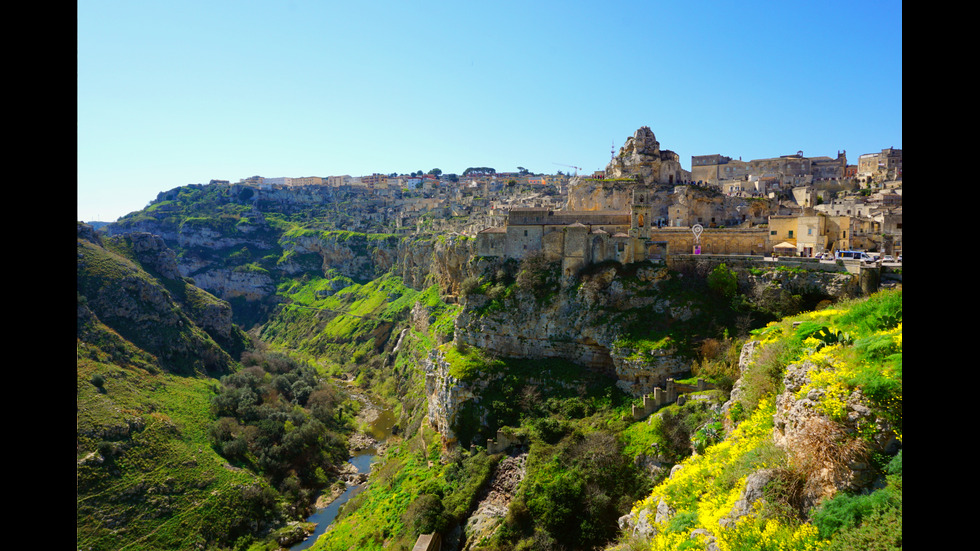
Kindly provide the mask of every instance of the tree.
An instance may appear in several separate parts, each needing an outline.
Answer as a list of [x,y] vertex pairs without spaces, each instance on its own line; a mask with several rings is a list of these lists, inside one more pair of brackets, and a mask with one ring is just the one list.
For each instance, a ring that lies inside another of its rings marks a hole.
[[722,262],[712,270],[707,279],[708,285],[713,291],[724,297],[730,298],[735,295],[737,288],[737,275]]
[[442,170],[438,168],[432,168],[427,174],[432,175],[438,177],[442,174]]
[[416,533],[421,534],[444,531],[449,524],[440,498],[434,494],[423,493],[411,503],[404,514],[404,520]]

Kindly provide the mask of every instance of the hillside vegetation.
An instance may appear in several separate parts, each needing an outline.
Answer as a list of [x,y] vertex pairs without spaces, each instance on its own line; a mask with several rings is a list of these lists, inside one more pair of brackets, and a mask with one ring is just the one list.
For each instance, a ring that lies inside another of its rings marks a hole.
[[699,549],[711,542],[719,549],[900,549],[902,545],[902,291],[880,292],[866,300],[853,301],[772,323],[754,333],[758,345],[725,414],[726,425],[734,427],[723,441],[680,463],[677,471],[632,508],[633,528],[621,549]]
[[[76,415],[77,547],[91,549],[127,549],[227,548],[244,545],[256,538],[270,538],[300,511],[308,510],[314,492],[335,480],[328,473],[347,458],[345,438],[351,420],[335,413],[336,405],[345,402],[345,396],[307,368],[259,350],[245,353],[249,339],[231,323],[229,305],[179,278],[166,278],[153,268],[143,269],[129,238],[99,238],[80,227],[78,243],[78,285]],[[249,376],[257,378],[258,395],[244,396]],[[281,396],[274,386],[292,383]],[[217,340],[197,322],[207,325]],[[211,309],[227,310],[225,317]],[[271,378],[268,388],[258,385]]]
[[[420,534],[439,532],[447,548],[496,550],[647,549],[900,549],[902,507],[902,289],[846,300],[808,283],[790,287],[791,275],[696,264],[677,269],[653,263],[593,265],[565,282],[557,265],[535,256],[519,261],[472,257],[468,242],[343,231],[333,202],[308,209],[293,204],[278,210],[220,186],[190,186],[163,193],[146,209],[120,220],[111,237],[79,225],[77,287],[77,545],[79,549],[149,549],[270,550],[289,546],[305,535],[316,498],[340,489],[351,438],[366,431],[365,408],[389,409],[396,423],[364,490],[351,499],[314,549],[411,549]],[[646,369],[664,357],[680,367],[677,383],[694,385],[699,378],[713,385],[637,420],[632,407],[643,404],[611,365],[581,366],[560,355],[588,345]],[[516,350],[530,341],[549,347],[550,357],[511,357],[494,350]]]

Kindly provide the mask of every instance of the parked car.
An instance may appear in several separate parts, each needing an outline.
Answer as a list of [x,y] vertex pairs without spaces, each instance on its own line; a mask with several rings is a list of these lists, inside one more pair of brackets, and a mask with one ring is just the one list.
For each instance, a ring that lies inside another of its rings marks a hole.
[[895,258],[891,255],[885,255],[881,258],[882,262],[894,263],[895,262]]
[[839,250],[835,251],[834,260],[859,260],[868,263],[872,263],[876,262],[875,258],[870,255],[866,252],[862,251]]

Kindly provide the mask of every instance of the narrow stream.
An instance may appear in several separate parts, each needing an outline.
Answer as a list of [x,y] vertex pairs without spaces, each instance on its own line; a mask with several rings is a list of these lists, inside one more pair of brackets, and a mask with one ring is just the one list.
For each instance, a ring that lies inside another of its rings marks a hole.
[[[336,499],[324,508],[319,508],[316,513],[306,519],[307,522],[313,522],[317,524],[313,533],[301,542],[291,547],[289,551],[297,551],[307,549],[313,546],[316,541],[329,527],[338,515],[343,505],[365,488],[363,483],[350,486]],[[377,418],[370,425],[370,434],[379,444],[385,442],[391,434],[395,421],[393,413],[389,410],[381,409]],[[355,467],[358,473],[369,473],[372,466],[378,457],[376,448],[372,447],[355,453],[348,461]]]

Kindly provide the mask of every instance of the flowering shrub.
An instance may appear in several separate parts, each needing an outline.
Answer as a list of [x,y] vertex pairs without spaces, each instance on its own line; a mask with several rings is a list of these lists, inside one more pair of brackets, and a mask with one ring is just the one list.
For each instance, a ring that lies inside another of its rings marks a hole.
[[[672,477],[657,486],[647,498],[633,505],[634,516],[644,509],[655,510],[662,499],[685,522],[655,522],[656,533],[649,542],[649,549],[677,550],[702,547],[708,532],[720,550],[818,550],[838,545],[822,536],[816,525],[768,510],[761,500],[756,502],[752,511],[731,523],[732,509],[743,493],[749,473],[765,468],[794,469],[804,473],[813,465],[797,465],[799,457],[769,453],[775,408],[774,388],[756,383],[754,388],[766,390],[740,402],[739,424],[724,441],[706,447],[701,454],[690,457]],[[901,291],[886,291],[865,299],[842,304],[838,307],[801,314],[754,331],[753,335],[759,342],[756,361],[743,376],[742,383],[754,384],[747,375],[762,381],[778,377],[788,364],[806,365],[808,382],[796,393],[797,398],[810,397],[826,419],[820,419],[827,434],[836,435],[848,413],[848,402],[858,389],[878,415],[890,422],[901,441],[902,383],[902,324]],[[840,449],[840,465],[844,465],[863,443],[851,441],[855,449]],[[858,429],[868,438],[877,430],[873,421]],[[827,436],[822,444],[837,441]]]
[[658,532],[650,542],[651,549],[677,550],[689,548],[691,544],[691,532],[696,529],[706,530],[717,538],[717,543],[721,549],[818,549],[817,529],[808,525],[798,526],[775,519],[759,520],[757,511],[740,520],[734,527],[725,528],[722,522],[729,514],[745,488],[746,474],[754,470],[778,466],[767,461],[764,454],[753,454],[757,449],[771,443],[772,417],[775,411],[774,400],[768,399],[762,401],[752,415],[736,428],[726,440],[705,449],[704,454],[694,456],[682,463],[682,468],[671,478],[658,485],[648,497],[634,505],[632,513],[636,514],[645,509],[654,510],[661,499],[677,511],[673,517],[686,517],[682,530],[678,532],[678,523],[662,522],[656,526]]
[[819,538],[818,529],[811,524],[802,524],[795,526],[783,523],[775,519],[762,520],[752,514],[739,520],[736,524],[734,529],[725,531],[719,535],[716,543],[722,551],[740,551],[750,549],[756,551],[783,551],[787,550],[814,551],[822,549],[827,543]]

